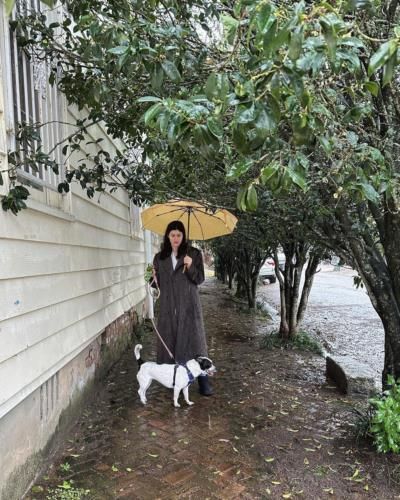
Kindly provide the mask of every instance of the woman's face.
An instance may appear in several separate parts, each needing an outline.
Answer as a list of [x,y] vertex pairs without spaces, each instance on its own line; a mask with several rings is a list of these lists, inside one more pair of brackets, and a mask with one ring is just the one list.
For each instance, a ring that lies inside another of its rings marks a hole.
[[172,230],[168,235],[172,248],[175,249],[179,248],[180,244],[182,243],[183,237],[183,233],[178,230]]

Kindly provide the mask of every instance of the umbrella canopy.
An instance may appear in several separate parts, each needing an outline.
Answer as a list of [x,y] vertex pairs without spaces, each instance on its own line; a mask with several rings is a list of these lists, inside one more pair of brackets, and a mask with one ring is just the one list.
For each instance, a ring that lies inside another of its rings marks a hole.
[[144,229],[148,229],[160,235],[164,235],[167,225],[171,222],[177,220],[181,221],[184,225],[186,230],[186,236],[188,240],[205,240],[229,234],[234,230],[238,219],[231,213],[224,209],[219,209],[213,210],[199,203],[182,200],[172,200],[162,204],[156,204],[144,210],[141,215]]

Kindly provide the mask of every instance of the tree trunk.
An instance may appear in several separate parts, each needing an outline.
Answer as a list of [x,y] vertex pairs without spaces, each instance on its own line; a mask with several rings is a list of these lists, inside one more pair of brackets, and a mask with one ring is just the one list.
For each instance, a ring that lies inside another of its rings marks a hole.
[[246,289],[245,284],[242,279],[238,276],[237,286],[236,291],[236,295],[235,293],[236,298],[241,299],[247,298],[246,297]]
[[291,338],[298,334],[298,329],[297,314],[298,310],[300,291],[300,285],[302,273],[305,263],[305,256],[301,256],[295,266],[293,271],[293,275],[292,286],[290,292],[290,304],[288,309],[289,327],[289,338]]
[[305,280],[303,286],[300,302],[297,314],[297,323],[299,326],[302,322],[308,303],[309,296],[313,283],[315,275],[317,271],[318,266],[321,261],[320,257],[314,254],[310,256],[305,273]]
[[229,272],[231,273],[228,273],[228,287],[231,291],[232,288],[233,280],[233,272]]
[[[303,319],[308,302],[309,294],[313,283],[313,279],[320,259],[316,253],[310,255],[305,274],[305,278],[303,286],[301,288],[301,278],[306,261],[309,247],[302,242],[297,242],[284,247],[285,256],[286,256],[285,268],[283,273],[276,266],[276,272],[279,283],[280,291],[280,324],[279,333],[282,338],[287,340],[292,338],[298,333],[300,325]],[[278,260],[277,255],[275,255],[276,263]]]

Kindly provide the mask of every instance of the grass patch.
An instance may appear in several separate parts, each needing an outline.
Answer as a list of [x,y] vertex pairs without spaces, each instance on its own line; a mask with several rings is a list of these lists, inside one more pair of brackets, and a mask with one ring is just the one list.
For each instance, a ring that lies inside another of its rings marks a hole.
[[90,490],[86,489],[79,488],[75,488],[72,486],[73,482],[72,480],[68,481],[64,481],[63,484],[54,489],[49,489],[45,500],[81,500],[85,498],[90,494]]
[[321,346],[318,341],[313,338],[305,332],[300,332],[293,338],[288,340],[284,339],[280,336],[278,332],[273,332],[264,336],[261,342],[261,348],[271,350],[275,348],[282,349],[292,349],[302,351],[312,352],[319,355],[323,355],[323,350]]
[[373,407],[371,403],[367,403],[360,407],[352,407],[351,410],[352,418],[354,429],[354,435],[357,443],[364,440],[368,441],[372,443],[373,437],[370,431],[371,422],[375,412]]

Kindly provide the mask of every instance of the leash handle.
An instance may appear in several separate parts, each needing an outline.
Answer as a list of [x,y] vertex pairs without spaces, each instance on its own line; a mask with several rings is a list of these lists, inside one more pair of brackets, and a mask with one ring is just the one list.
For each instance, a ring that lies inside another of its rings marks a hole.
[[[153,279],[148,283],[147,283],[149,294],[156,300],[158,300],[160,296],[160,289],[158,285],[157,279],[154,276]],[[154,292],[153,293],[154,288],[152,286],[154,282],[156,286],[156,288]]]

